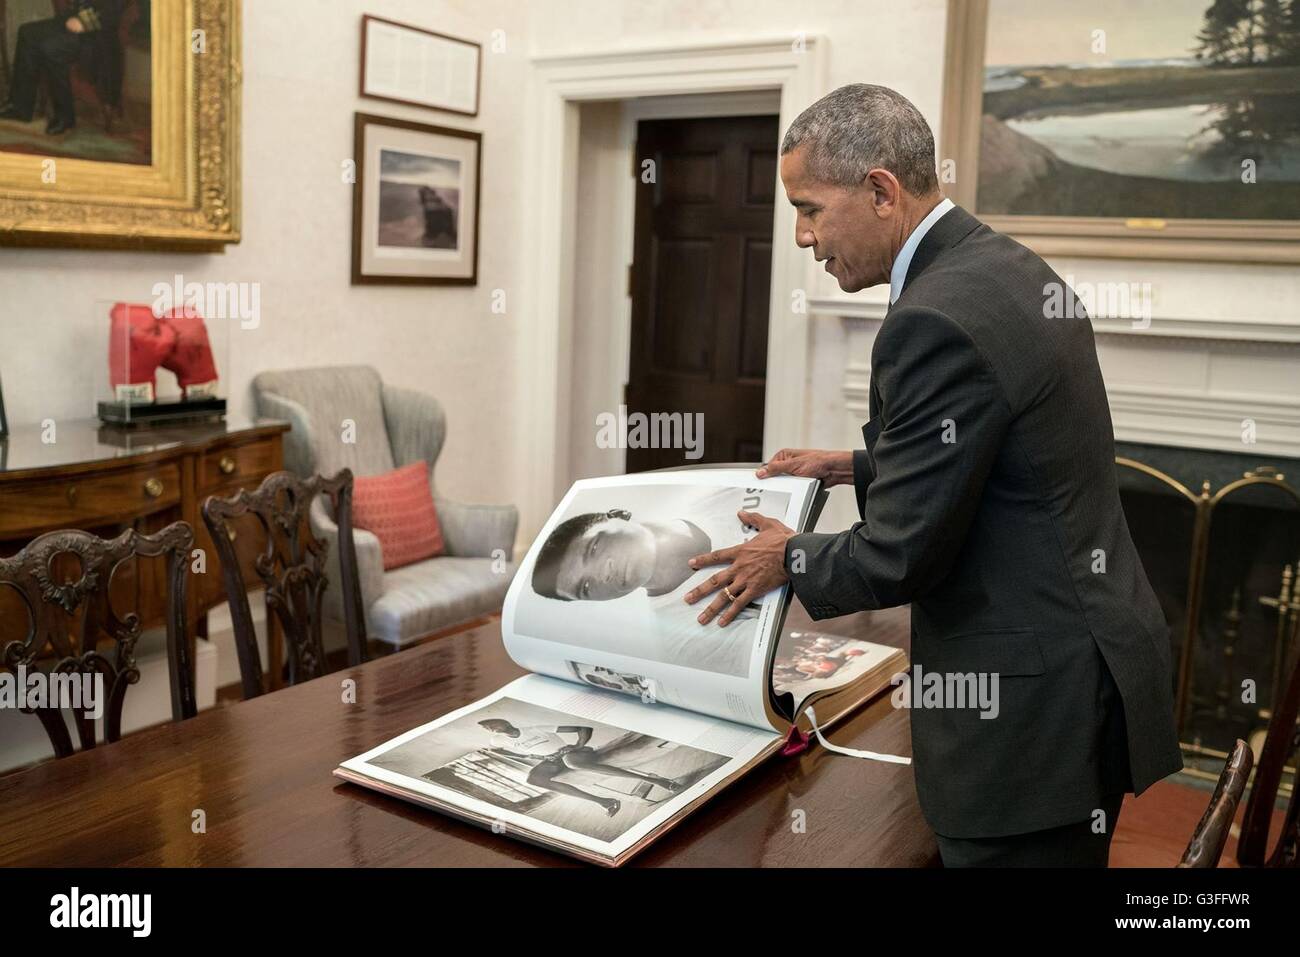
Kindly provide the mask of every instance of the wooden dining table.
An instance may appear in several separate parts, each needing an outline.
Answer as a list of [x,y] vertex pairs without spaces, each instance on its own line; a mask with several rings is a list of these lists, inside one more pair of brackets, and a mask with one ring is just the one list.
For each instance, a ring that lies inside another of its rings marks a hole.
[[[247,701],[216,707],[186,721],[156,726],[107,745],[0,777],[0,865],[92,867],[109,866],[581,866],[569,858],[341,781],[330,774],[340,762],[487,694],[524,673],[503,650],[499,618],[490,623]],[[937,844],[917,805],[912,767],[839,756],[815,745],[798,756],[773,758],[732,784],[635,859],[628,866],[837,866],[910,867],[938,865]],[[910,755],[909,715],[882,694],[829,732],[829,739],[844,746]],[[795,601],[786,628],[823,630],[907,648],[910,631],[908,609],[864,613],[814,624]]]

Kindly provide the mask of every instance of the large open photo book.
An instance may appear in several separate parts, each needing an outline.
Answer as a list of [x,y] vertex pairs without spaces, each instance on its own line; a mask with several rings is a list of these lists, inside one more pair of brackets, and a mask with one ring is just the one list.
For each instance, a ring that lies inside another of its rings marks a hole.
[[717,792],[787,746],[792,726],[806,728],[812,704],[819,728],[826,728],[884,690],[906,663],[901,650],[855,638],[783,630],[791,589],[784,585],[750,604],[726,627],[696,620],[707,599],[688,606],[683,597],[720,568],[690,569],[693,556],[742,543],[757,533],[736,515],[741,509],[776,518],[797,532],[812,529],[827,495],[817,480],[783,476],[757,480],[752,466],[642,473],[579,481],[570,489],[537,537],[515,574],[503,606],[502,631],[506,652],[529,674],[478,700],[345,761],[334,773],[341,778],[594,863],[616,867],[650,844]]

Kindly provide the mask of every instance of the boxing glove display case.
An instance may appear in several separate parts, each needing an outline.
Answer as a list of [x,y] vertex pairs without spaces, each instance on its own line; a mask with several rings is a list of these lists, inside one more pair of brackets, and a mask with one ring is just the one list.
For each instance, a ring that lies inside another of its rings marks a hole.
[[129,427],[221,418],[226,412],[224,374],[228,366],[232,320],[204,318],[202,306],[186,303],[174,306],[157,302],[98,301],[95,309],[103,328],[102,375],[96,388],[98,417],[106,424]]

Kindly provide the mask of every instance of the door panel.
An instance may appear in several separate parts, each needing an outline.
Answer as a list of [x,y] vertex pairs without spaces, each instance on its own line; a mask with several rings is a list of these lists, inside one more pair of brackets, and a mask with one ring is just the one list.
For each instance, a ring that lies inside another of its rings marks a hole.
[[[703,455],[689,460],[685,448],[627,449],[628,472],[702,462],[755,461],[761,458],[771,269],[771,242],[779,130],[776,116],[644,121],[639,124],[635,167],[638,173],[633,274],[630,373],[625,399],[629,414],[703,414]],[[654,160],[655,182],[643,184],[639,176],[644,159]]]

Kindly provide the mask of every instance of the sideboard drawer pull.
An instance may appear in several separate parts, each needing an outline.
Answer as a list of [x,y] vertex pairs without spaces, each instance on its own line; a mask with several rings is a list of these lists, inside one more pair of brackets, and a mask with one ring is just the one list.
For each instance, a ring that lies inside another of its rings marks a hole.
[[144,484],[144,490],[146,495],[151,498],[158,498],[162,496],[164,489],[163,481],[156,477],[149,477]]
[[219,461],[219,470],[224,475],[229,475],[234,473],[236,469],[236,462],[230,455],[223,455]]

